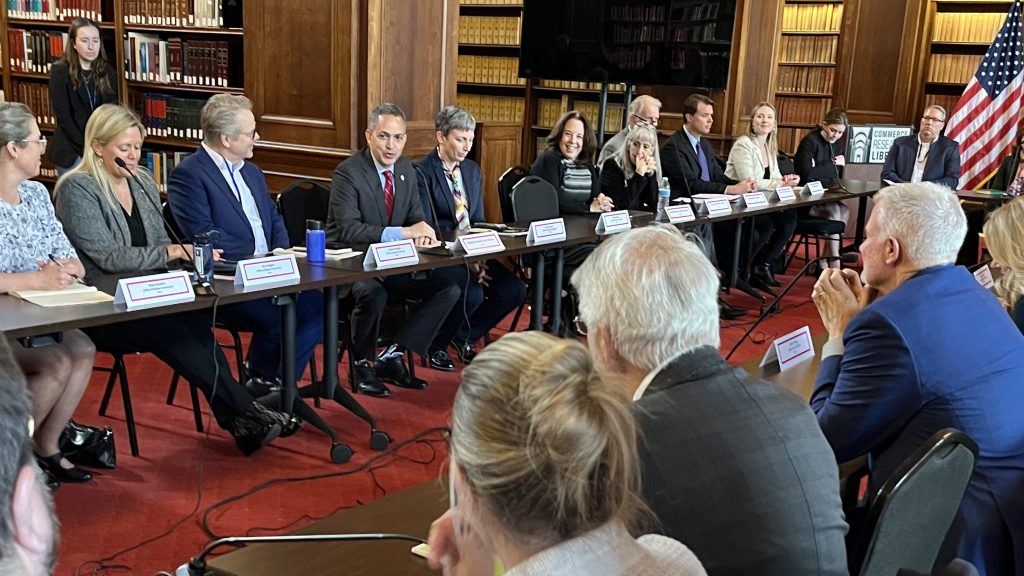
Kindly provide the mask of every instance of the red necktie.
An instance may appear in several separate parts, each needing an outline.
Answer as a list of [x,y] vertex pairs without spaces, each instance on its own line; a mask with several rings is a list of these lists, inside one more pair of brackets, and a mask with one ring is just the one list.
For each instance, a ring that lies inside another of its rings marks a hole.
[[393,212],[395,191],[394,193],[393,174],[391,170],[385,170],[384,173],[385,180],[384,193],[384,200],[388,221],[390,223]]

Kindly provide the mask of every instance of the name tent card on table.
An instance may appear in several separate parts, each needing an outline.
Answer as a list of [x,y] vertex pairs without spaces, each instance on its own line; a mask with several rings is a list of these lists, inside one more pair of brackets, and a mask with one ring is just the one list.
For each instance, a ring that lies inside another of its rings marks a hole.
[[985,288],[991,290],[994,286],[994,280],[990,268],[987,264],[973,272],[975,279]]
[[472,256],[503,251],[505,248],[503,242],[496,231],[490,230],[491,231],[469,234],[463,234],[456,239],[453,249],[456,253],[464,253],[468,256]]
[[763,208],[768,206],[768,201],[764,193],[760,191],[756,191],[754,192],[744,193],[741,198],[741,201],[744,206],[748,208]]
[[631,223],[628,210],[617,211],[602,213],[595,228],[595,232],[599,234],[610,234],[625,231],[631,229]]
[[295,254],[288,253],[249,259],[240,261],[236,269],[234,280],[234,285],[240,285],[244,288],[263,285],[280,283],[301,280],[297,266]]
[[188,271],[177,271],[123,279],[119,280],[114,298],[114,303],[126,306],[128,310],[161,306],[193,301],[195,296]]
[[364,261],[364,268],[369,270],[415,264],[419,262],[419,255],[412,238],[397,241],[372,244],[367,251]]
[[695,216],[691,207],[685,203],[681,205],[669,206],[666,207],[666,213],[668,216],[670,224],[689,222],[695,220]]
[[794,191],[791,186],[784,186],[776,188],[773,195],[773,199],[780,201],[793,201],[796,199]]
[[527,245],[543,244],[566,240],[566,232],[563,218],[553,219],[531,222],[526,241]]
[[698,207],[698,212],[702,215],[706,215],[710,217],[728,215],[732,213],[732,208],[729,196],[722,194],[698,194],[693,196],[694,201]]
[[814,357],[815,353],[810,331],[807,325],[775,340],[760,363],[761,367],[776,364],[781,372]]
[[811,181],[806,184],[803,189],[802,193],[807,195],[816,196],[823,194],[825,191],[821,182],[819,181]]

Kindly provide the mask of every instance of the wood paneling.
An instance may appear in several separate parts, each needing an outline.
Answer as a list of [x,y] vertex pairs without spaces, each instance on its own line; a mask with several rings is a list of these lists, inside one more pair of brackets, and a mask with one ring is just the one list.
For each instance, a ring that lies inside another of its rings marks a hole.
[[733,37],[733,49],[738,51],[738,55],[734,54],[731,63],[729,83],[724,110],[718,111],[714,131],[726,136],[732,136],[744,133],[748,127],[751,108],[760,101],[771,100],[775,84],[774,77],[777,69],[775,65],[777,50],[778,31],[781,27],[782,0],[739,0],[736,8],[737,14]]
[[498,178],[510,167],[518,164],[521,155],[522,141],[522,133],[520,123],[477,123],[475,141],[478,145],[476,159],[481,168],[483,180],[483,197],[485,217],[488,222],[503,222],[498,192]]

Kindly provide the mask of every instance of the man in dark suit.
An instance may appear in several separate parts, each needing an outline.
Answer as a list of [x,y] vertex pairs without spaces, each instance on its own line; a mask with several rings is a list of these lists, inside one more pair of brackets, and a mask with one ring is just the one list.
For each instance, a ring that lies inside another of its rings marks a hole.
[[[326,231],[328,241],[357,245],[412,239],[417,246],[428,246],[437,242],[434,230],[426,223],[417,185],[417,174],[412,162],[402,155],[406,139],[406,119],[403,111],[394,104],[382,103],[371,112],[365,134],[367,147],[339,164],[333,175]],[[379,355],[376,369],[377,376],[398,386],[421,389],[426,387],[426,381],[411,377],[404,361],[404,351],[410,351],[425,355],[439,329],[447,320],[460,296],[461,288],[448,274],[402,274],[387,277],[382,280],[357,283],[352,289],[357,300],[373,304],[354,310],[353,321],[360,324],[363,316],[378,317],[389,297],[399,300],[417,299],[421,302],[394,338],[394,342]],[[355,335],[357,353],[367,354],[376,341],[379,320],[369,332]]]
[[624,396],[631,397],[639,431],[638,447],[641,462],[644,498],[657,517],[663,533],[684,543],[698,556],[709,574],[847,575],[844,536],[847,527],[842,515],[837,467],[831,449],[804,401],[790,392],[728,365],[717,351],[720,343],[717,316],[718,274],[694,243],[684,237],[672,226],[636,228],[604,241],[571,277],[580,297],[579,312],[597,368],[611,381],[620,382]]
[[925,109],[921,119],[919,133],[895,139],[887,155],[880,177],[889,184],[908,182],[936,182],[954,190],[958,188],[961,169],[959,144],[941,133],[945,125],[947,116],[945,109],[937,105],[932,105]]
[[[965,432],[979,445],[979,458],[958,513],[942,547],[936,566],[944,566],[957,556],[973,563],[983,575],[1024,574],[1024,417],[1024,339],[993,294],[982,287],[965,268],[952,265],[966,230],[966,219],[955,195],[933,182],[890,186],[877,194],[860,251],[864,262],[861,278],[849,270],[825,270],[815,285],[813,297],[829,335],[810,404],[839,461],[846,461],[868,453],[872,484],[879,487],[909,455],[934,433],[949,426]],[[882,296],[862,308],[862,280]]]
[[[251,101],[240,95],[219,94],[212,96],[202,108],[200,120],[205,137],[199,148],[172,170],[168,180],[168,203],[186,242],[201,234],[212,232],[212,242],[226,260],[235,261],[255,255],[261,256],[277,248],[287,248],[290,244],[283,220],[271,199],[263,172],[246,159],[252,158],[254,144],[259,138]],[[280,311],[270,298],[222,306],[218,311],[218,319],[229,325],[252,333],[247,359],[249,376],[268,381],[280,378]],[[316,291],[306,291],[297,296],[296,375],[301,376],[323,334],[322,295]]]
[[[473,222],[482,222],[484,218],[480,167],[466,157],[473,147],[475,120],[468,110],[453,105],[442,109],[435,117],[437,147],[417,163],[419,191],[427,220],[446,240],[468,230]],[[438,364],[451,361],[445,350],[451,342],[463,363],[469,363],[476,354],[475,344],[526,298],[525,285],[509,270],[495,259],[470,265],[471,278],[468,284],[464,268],[447,268],[434,272],[451,276],[463,289],[462,300],[439,330],[431,347],[430,357]]]

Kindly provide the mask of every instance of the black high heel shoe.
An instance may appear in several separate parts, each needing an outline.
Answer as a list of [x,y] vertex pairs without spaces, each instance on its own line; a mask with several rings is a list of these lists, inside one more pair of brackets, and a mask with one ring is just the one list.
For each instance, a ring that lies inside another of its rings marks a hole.
[[45,471],[53,478],[63,483],[85,483],[92,480],[92,474],[85,470],[76,466],[69,468],[65,468],[60,464],[63,457],[62,453],[58,451],[57,453],[46,457],[36,454],[35,457],[41,468]]
[[755,265],[751,273],[752,279],[756,278],[758,281],[771,288],[777,288],[783,286],[774,276],[768,263]]

